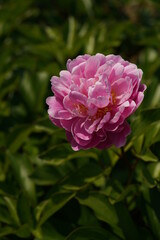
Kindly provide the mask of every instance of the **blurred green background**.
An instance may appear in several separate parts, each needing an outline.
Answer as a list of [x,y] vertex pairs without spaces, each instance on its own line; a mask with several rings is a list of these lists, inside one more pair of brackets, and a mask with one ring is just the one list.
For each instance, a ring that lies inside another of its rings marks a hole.
[[[38,240],[115,240],[119,239],[134,240],[142,239],[153,240],[160,240],[160,113],[160,2],[155,0],[60,0],[0,0],[0,133],[0,240],[7,240],[31,239]],[[132,130],[125,147],[121,149],[112,148],[101,151],[94,149],[77,152],[73,152],[66,139],[64,130],[58,128],[49,122],[45,99],[52,94],[50,87],[50,79],[52,75],[58,75],[60,70],[67,69],[65,65],[68,58],[74,59],[77,55],[86,53],[93,54],[98,52],[106,55],[111,53],[120,55],[125,59],[137,64],[144,72],[143,81],[147,86],[144,102],[139,109],[129,120]]]

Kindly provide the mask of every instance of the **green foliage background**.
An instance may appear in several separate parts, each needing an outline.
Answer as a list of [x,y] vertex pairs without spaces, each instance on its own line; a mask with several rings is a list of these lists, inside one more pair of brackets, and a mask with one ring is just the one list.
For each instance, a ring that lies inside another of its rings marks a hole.
[[[0,0],[0,125],[0,240],[32,239],[37,240],[137,240],[141,239],[152,240],[160,239],[160,80],[160,2],[148,0],[45,0]],[[52,95],[50,88],[50,79],[52,75],[58,75],[59,71],[65,68],[66,60],[85,53],[94,54],[98,52],[119,54],[124,58],[137,64],[144,72],[143,81],[148,86],[143,103],[140,108],[129,120],[132,130],[125,147],[121,149],[112,148],[101,151],[94,149],[85,151],[73,152],[66,140],[64,131],[51,124],[48,118],[45,100],[47,96]]]

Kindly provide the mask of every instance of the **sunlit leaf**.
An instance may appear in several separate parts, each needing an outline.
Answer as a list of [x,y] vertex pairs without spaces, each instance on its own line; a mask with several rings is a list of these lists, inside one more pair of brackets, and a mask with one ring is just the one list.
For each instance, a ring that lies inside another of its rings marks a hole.
[[121,230],[118,225],[118,218],[114,205],[111,205],[108,200],[104,195],[95,193],[93,193],[88,196],[83,196],[77,197],[78,201],[83,205],[85,205],[92,209],[98,218],[99,219],[105,222],[110,225],[114,233],[115,233],[124,240],[124,236]]

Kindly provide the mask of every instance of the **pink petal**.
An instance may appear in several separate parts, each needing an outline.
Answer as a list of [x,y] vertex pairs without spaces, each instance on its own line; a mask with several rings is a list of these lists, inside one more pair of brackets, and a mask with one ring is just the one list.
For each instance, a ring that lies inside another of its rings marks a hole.
[[122,63],[124,66],[124,62],[127,62],[125,61],[124,61],[122,57],[119,55],[109,54],[111,55],[107,55],[106,58],[107,62],[113,62],[113,64],[120,63]]
[[79,56],[75,59],[71,60],[70,58],[67,62],[67,68],[71,73],[73,68],[81,63],[86,61],[90,56],[91,55],[86,54],[85,55]]
[[93,56],[91,56],[87,61],[85,67],[85,77],[88,79],[94,77],[94,75],[95,75],[98,68],[100,64],[100,62],[99,57]]
[[108,63],[106,63],[98,68],[96,75],[97,76],[99,76],[99,74],[102,75],[100,74],[105,74],[107,77],[108,78],[110,74],[112,69],[112,65],[107,62]]
[[124,70],[125,75],[127,75],[133,71],[136,70],[137,72],[137,66],[134,64],[131,63],[125,67]]
[[108,81],[112,84],[113,83],[118,79],[122,77],[124,70],[124,66],[120,63],[116,63],[112,69],[112,70],[108,79],[110,80]]
[[87,116],[87,109],[84,105],[79,102],[75,100],[75,101],[68,96],[66,96],[63,101],[64,106],[66,110],[68,110],[72,115],[76,116],[83,117]]
[[98,122],[99,124],[100,118],[95,120],[91,120],[93,119],[89,117],[90,118],[87,118],[84,124],[84,127],[86,131],[90,134],[92,134],[96,129]]
[[136,99],[134,100],[136,104],[136,110],[142,102],[144,97],[144,93],[143,92],[139,92],[137,95]]
[[89,87],[88,95],[89,99],[88,102],[93,104],[99,108],[101,108],[105,107],[109,104],[110,94],[110,90],[109,86],[105,86],[105,85],[99,82],[96,83],[96,84],[91,87]]
[[111,113],[109,112],[107,112],[98,125],[97,129],[95,130],[98,131],[105,125],[103,124],[106,124],[108,122],[111,116]]
[[101,150],[106,149],[104,148],[108,148],[112,146],[112,143],[108,137],[107,135],[106,138],[102,141],[100,141],[98,145],[95,147]]
[[131,130],[129,124],[126,122],[124,122],[123,125],[120,126],[119,129],[118,128],[116,132],[108,132],[108,135],[112,143],[113,144],[118,148],[119,148],[125,145],[126,141],[126,137],[130,134]]
[[46,102],[49,106],[48,113],[52,118],[59,119],[72,119],[73,115],[71,113],[64,109],[63,105],[61,104],[63,104],[60,99],[59,99],[55,97],[48,97],[46,101]]
[[69,112],[66,110],[62,110],[60,111],[55,113],[54,118],[58,119],[62,119],[69,120],[73,118],[73,115]]
[[136,104],[133,100],[129,100],[123,104],[119,107],[119,111],[122,112],[123,117],[125,118],[129,117],[135,110],[136,108]]
[[48,114],[52,117],[54,117],[56,113],[64,109],[62,104],[60,100],[53,96],[54,97],[48,97],[46,100],[46,102],[49,106]]
[[89,149],[92,148],[97,147],[97,146],[101,141],[105,139],[105,137],[104,135],[102,140],[102,137],[98,136],[97,134],[93,134],[92,140],[85,146],[85,149]]
[[146,89],[147,88],[145,84],[140,84],[139,89],[140,92],[144,92]]
[[77,121],[77,118],[74,118],[69,120],[61,119],[60,122],[62,127],[67,131],[71,132],[71,129],[74,122]]
[[59,93],[57,94],[63,97],[66,96],[69,92],[70,91],[68,87],[68,85],[66,81],[67,80],[63,78],[59,78],[54,76],[51,78],[52,90],[54,93]]
[[106,57],[102,54],[98,53],[94,56],[96,56],[96,59],[97,57],[100,63],[100,66],[106,63]]
[[115,110],[114,114],[112,110],[111,115],[113,117],[110,117],[110,120],[105,124],[103,129],[105,129],[105,131],[111,131],[113,132],[117,130],[119,126],[120,125],[124,122],[124,118],[121,112],[117,110],[117,113]]
[[73,68],[72,70],[72,74],[74,75],[78,75],[79,79],[81,77],[85,77],[84,73],[86,64],[87,63],[83,62]]
[[59,119],[52,118],[49,114],[49,117],[52,123],[58,127],[63,128],[61,124]]
[[71,91],[69,95],[69,97],[72,101],[83,104],[84,105],[88,104],[87,103],[87,97],[83,94],[79,92],[75,91]]
[[68,87],[70,85],[71,81],[71,73],[70,72],[66,70],[62,70],[61,72],[60,70],[60,78],[63,78],[64,80],[65,87],[66,85]]
[[116,101],[116,104],[121,104],[127,100],[128,100],[132,93],[133,89],[132,84],[132,80],[128,77],[124,77],[126,78],[121,78],[114,82],[111,87],[112,90],[110,90],[114,93]]
[[[113,109],[115,110],[111,112],[112,114],[112,116],[109,122],[111,124],[117,123],[119,120],[122,114],[117,107],[116,109]],[[122,110],[122,112],[123,112],[123,111]]]
[[84,127],[84,120],[82,119],[78,119],[80,120],[76,121],[72,127],[72,133],[74,136],[74,138],[78,139],[79,142],[79,139],[86,141],[90,140],[92,137],[92,135],[87,132]]
[[74,139],[71,133],[67,131],[66,132],[66,136],[68,140],[71,144],[73,150],[76,151],[80,150],[81,148],[81,147]]

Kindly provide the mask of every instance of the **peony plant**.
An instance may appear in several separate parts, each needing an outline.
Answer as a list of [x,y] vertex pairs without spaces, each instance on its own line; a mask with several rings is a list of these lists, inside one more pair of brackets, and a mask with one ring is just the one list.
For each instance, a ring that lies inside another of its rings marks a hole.
[[126,120],[130,115],[134,113],[141,103],[144,97],[145,85],[141,83],[143,71],[134,64],[124,60],[121,56],[113,55],[112,54],[105,56],[99,53],[97,55],[91,56],[87,54],[79,56],[72,60],[67,60],[67,70],[60,71],[60,77],[53,76],[51,79],[52,89],[54,96],[48,97],[46,101],[49,107],[48,112],[50,120],[57,126],[65,129],[67,138],[72,147],[75,151],[82,149],[96,148],[101,149],[108,148],[113,145],[114,145],[118,148],[125,145],[127,136],[130,134],[131,130],[129,125]]

